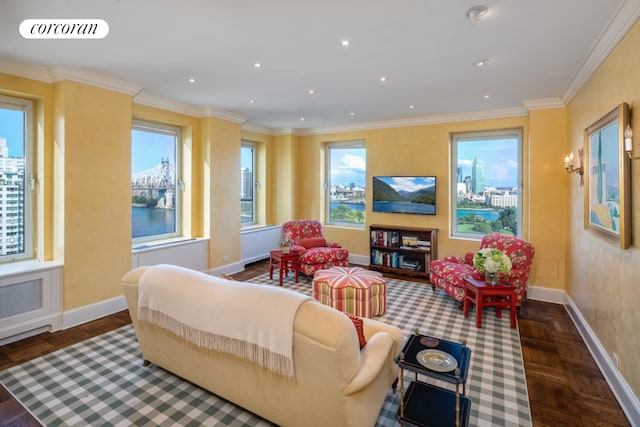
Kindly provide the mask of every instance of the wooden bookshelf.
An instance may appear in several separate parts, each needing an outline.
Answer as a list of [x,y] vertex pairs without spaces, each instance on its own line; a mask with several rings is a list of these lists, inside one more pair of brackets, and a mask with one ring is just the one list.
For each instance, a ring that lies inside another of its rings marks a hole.
[[370,225],[370,261],[369,268],[378,271],[410,276],[429,278],[430,262],[437,259],[437,229],[379,225]]

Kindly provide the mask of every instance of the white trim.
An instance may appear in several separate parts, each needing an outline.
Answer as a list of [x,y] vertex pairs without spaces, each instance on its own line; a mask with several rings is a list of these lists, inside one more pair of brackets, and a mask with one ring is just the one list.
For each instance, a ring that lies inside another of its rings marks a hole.
[[560,98],[565,106],[569,103],[582,87],[602,64],[617,45],[635,23],[640,16],[640,0],[624,0],[609,23],[603,30],[598,39],[594,44],[587,56],[562,93]]
[[198,118],[210,117],[214,117],[240,124],[244,124],[246,120],[244,116],[234,113],[209,107],[198,107],[180,102],[167,99],[146,93],[140,92],[134,97],[133,102],[139,104],[161,109]]
[[523,103],[524,108],[528,111],[535,110],[546,109],[563,108],[567,106],[558,98],[545,98],[547,99],[528,100],[524,100]]
[[614,365],[611,359],[586,320],[568,294],[565,294],[565,306],[569,315],[573,321],[581,336],[617,400],[632,426],[640,426],[640,402],[624,379]]
[[526,116],[527,112],[524,107],[509,108],[450,114],[435,115],[403,119],[362,123],[350,125],[318,128],[302,129],[294,130],[293,134],[301,136],[316,135],[380,129],[427,125],[450,123],[467,121]]
[[528,299],[559,304],[564,304],[566,292],[563,290],[558,289],[541,287],[533,286],[527,286],[526,295]]
[[29,64],[14,62],[3,59],[0,59],[0,72],[29,79],[47,83],[52,83],[50,76],[46,68]]
[[94,73],[78,68],[60,65],[56,65],[47,69],[52,82],[65,80],[69,80],[97,87],[112,91],[123,93],[127,95],[134,96],[142,89],[142,86],[117,79]]
[[144,105],[177,113],[195,117],[206,117],[206,109],[175,101],[168,100],[164,98],[158,97],[141,91],[140,93],[136,94],[132,103]]
[[62,317],[62,329],[66,329],[86,323],[118,312],[127,309],[126,301],[123,295],[88,305],[67,311],[64,312]]
[[243,271],[245,265],[243,261],[229,264],[226,264],[223,266],[212,269],[206,272],[206,273],[211,275],[218,276],[222,274],[231,275]]
[[354,254],[350,253],[348,258],[349,262],[350,263],[358,265],[367,266],[370,264],[370,257],[363,255]]

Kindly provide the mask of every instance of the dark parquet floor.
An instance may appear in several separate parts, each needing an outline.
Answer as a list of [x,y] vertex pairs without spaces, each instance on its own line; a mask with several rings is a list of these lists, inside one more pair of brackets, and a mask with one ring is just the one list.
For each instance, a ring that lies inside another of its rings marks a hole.
[[[628,421],[582,340],[564,307],[560,305],[528,300],[519,312],[518,320],[533,423],[533,427],[582,426],[630,426]],[[62,331],[42,334],[0,347],[0,370],[19,364],[130,323],[128,312],[123,311],[89,323]],[[41,425],[0,385],[0,426],[37,426]],[[241,281],[268,272],[268,262],[258,262],[232,277]]]

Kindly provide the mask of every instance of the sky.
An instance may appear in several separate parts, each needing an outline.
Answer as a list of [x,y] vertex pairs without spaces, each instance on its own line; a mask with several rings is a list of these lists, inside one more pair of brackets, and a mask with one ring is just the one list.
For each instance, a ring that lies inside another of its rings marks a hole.
[[[10,157],[16,157],[20,158],[24,157],[24,129],[23,118],[24,114],[22,111],[0,108],[0,138],[6,138]],[[17,123],[23,123],[18,126]]]
[[[462,177],[472,176],[472,164],[475,157],[484,160],[484,185],[496,187],[516,187],[518,184],[517,176],[518,172],[518,141],[514,138],[509,139],[468,141],[459,141],[457,147],[458,167],[462,167]],[[557,161],[562,162],[562,158]]]
[[338,185],[347,186],[353,183],[358,186],[365,186],[366,176],[366,151],[362,148],[332,148],[331,165],[331,185]]
[[175,136],[151,132],[147,132],[136,130],[132,130],[132,172],[140,172],[151,168],[161,163],[162,158],[169,158],[169,162],[174,165],[176,164],[175,157]]

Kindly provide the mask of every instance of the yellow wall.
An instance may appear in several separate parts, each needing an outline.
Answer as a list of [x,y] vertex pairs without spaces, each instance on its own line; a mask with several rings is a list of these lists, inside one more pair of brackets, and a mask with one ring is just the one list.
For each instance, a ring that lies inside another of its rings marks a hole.
[[130,206],[131,134],[131,96],[69,81],[55,83],[56,105],[54,109],[54,115],[57,126],[55,145],[59,154],[56,159],[56,191],[63,192],[63,201],[55,207],[56,221],[64,225],[55,236],[56,259],[64,263],[64,278],[63,309],[67,310],[122,295],[120,279],[131,267],[131,210]]
[[210,206],[205,219],[205,234],[210,237],[209,258],[209,267],[213,268],[226,264],[240,261],[240,205],[239,201],[240,193],[240,160],[241,132],[240,125],[216,118],[209,117],[202,119],[205,123],[204,134],[205,139],[203,157],[208,169],[205,179],[205,205]]
[[[584,187],[580,187],[577,178],[571,177],[568,197],[569,201],[567,271],[567,291],[608,353],[616,353],[621,362],[621,372],[636,396],[640,396],[640,365],[637,358],[640,353],[640,311],[637,306],[640,301],[640,243],[638,239],[640,226],[640,159],[631,163],[631,228],[633,232],[631,247],[625,250],[600,239],[584,228]],[[581,89],[568,106],[568,150],[584,146],[583,131],[589,126],[621,103],[626,102],[631,106],[632,124],[635,128],[634,143],[636,157],[640,154],[640,123],[638,109],[640,105],[640,59],[640,22],[636,24],[599,69]]]

